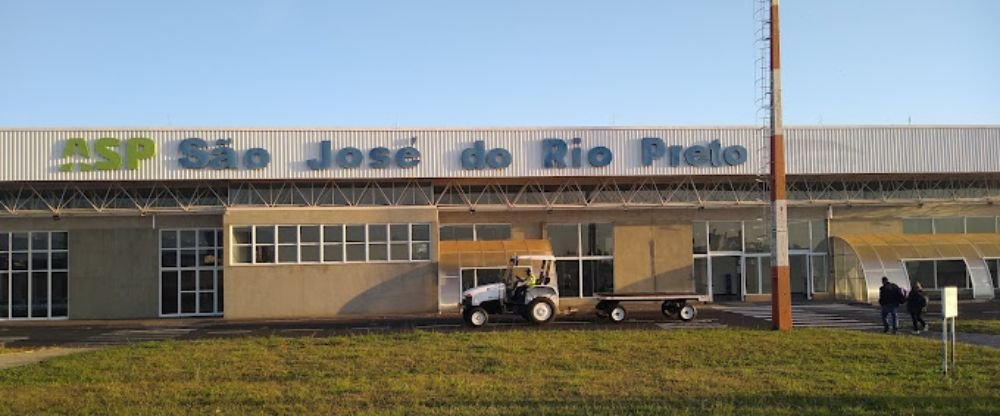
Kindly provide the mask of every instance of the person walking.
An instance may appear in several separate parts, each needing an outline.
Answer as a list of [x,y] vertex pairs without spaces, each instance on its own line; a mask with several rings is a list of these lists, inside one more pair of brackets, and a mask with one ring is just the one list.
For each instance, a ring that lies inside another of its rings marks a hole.
[[882,277],[882,285],[879,290],[879,303],[881,307],[881,316],[884,329],[883,333],[889,333],[890,325],[888,318],[891,317],[891,328],[894,335],[897,331],[897,309],[904,299],[901,291],[898,285],[891,283],[887,277]]
[[927,297],[924,295],[922,286],[920,282],[915,282],[907,298],[907,310],[911,316],[913,327],[913,334],[918,334],[922,331],[927,331],[927,325],[922,316],[928,302]]

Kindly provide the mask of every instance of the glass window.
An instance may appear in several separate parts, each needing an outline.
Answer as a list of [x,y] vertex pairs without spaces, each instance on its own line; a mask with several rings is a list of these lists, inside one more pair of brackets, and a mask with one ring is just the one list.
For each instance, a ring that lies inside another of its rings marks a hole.
[[461,269],[461,286],[463,292],[476,286],[475,281],[475,276],[476,272],[475,269],[467,268],[469,269]]
[[394,242],[405,242],[409,240],[409,229],[410,227],[406,224],[390,224],[390,240]]
[[373,244],[369,246],[368,261],[384,261],[388,260],[388,248],[386,244]]
[[548,239],[552,247],[553,254],[558,257],[579,256],[579,228],[577,224],[553,224],[546,227]]
[[197,232],[198,236],[198,247],[215,247],[215,230],[209,229],[204,229]]
[[812,242],[810,237],[809,222],[805,221],[788,221],[788,230],[789,248],[793,250],[810,250],[812,247]]
[[320,226],[302,226],[300,230],[300,239],[301,243],[320,243]]
[[255,244],[271,244],[275,243],[275,231],[273,226],[255,226]]
[[996,233],[996,217],[968,217],[966,220],[966,233]]
[[366,261],[365,249],[365,245],[362,243],[348,243],[346,247],[346,261]]
[[418,242],[414,242],[412,248],[412,260],[430,260],[430,243],[425,242],[423,243]]
[[323,226],[323,238],[324,242],[333,243],[340,243],[344,241],[343,226],[339,225],[335,225],[331,226]]
[[297,244],[297,226],[278,226],[278,240],[279,244]]
[[592,296],[597,293],[611,293],[614,291],[613,280],[614,267],[613,266],[613,260],[583,260],[583,271],[582,275],[583,283],[583,296]]
[[298,246],[294,245],[279,245],[278,250],[278,263],[294,263],[298,262]]
[[960,217],[955,217],[953,218],[933,218],[934,232],[935,234],[950,233],[965,233],[964,224],[964,219]]
[[324,245],[323,258],[323,262],[340,262],[344,260],[343,255],[343,244],[328,244]]
[[969,288],[968,284],[969,280],[966,265],[964,260],[936,260],[936,277],[938,288],[943,288],[949,286],[955,286],[959,288]]
[[182,247],[195,247],[197,238],[196,237],[196,232],[192,230],[181,230],[180,233],[180,242]]
[[345,227],[346,229],[346,236],[347,242],[365,242],[365,225],[349,225]]
[[824,293],[828,291],[828,282],[827,261],[826,263],[827,256],[815,256],[811,256],[813,284],[813,291],[817,293]]
[[511,239],[511,225],[507,224],[475,224],[475,240],[507,240]]
[[0,320],[28,318],[40,318],[45,319],[66,316],[66,296],[68,261],[67,232],[27,231],[12,233],[0,233]]
[[28,251],[28,233],[11,233],[11,251]]
[[580,296],[580,279],[579,260],[557,260],[556,265],[558,277],[558,289],[561,297],[576,297]]
[[934,276],[935,272],[934,260],[927,260],[925,261],[909,261],[905,262],[907,272],[911,285],[916,282],[919,282],[924,288],[931,289],[937,287]]
[[[51,232],[52,248],[54,250],[64,250],[68,249],[68,234],[65,232]],[[2,239],[2,235],[0,235],[0,239]]]
[[708,295],[708,286],[710,282],[708,278],[708,259],[705,257],[694,258],[693,265],[693,282],[695,286],[696,293],[704,295]]
[[933,233],[933,226],[930,218],[905,218],[902,220],[903,228],[903,233],[908,234],[929,234]]
[[709,223],[709,240],[711,251],[742,251],[742,223],[739,221],[714,221]]
[[747,253],[766,253],[770,251],[770,236],[766,233],[768,232],[765,221],[762,220],[744,221],[745,237],[745,249]]
[[[252,234],[251,227],[233,227],[233,239],[235,244],[251,244],[252,238],[251,239]],[[175,234],[171,232],[167,232],[167,234]],[[165,248],[169,246],[164,245]]]
[[812,251],[815,252],[823,253],[827,252],[828,241],[827,237],[825,220],[810,220],[811,227]]
[[413,224],[411,236],[413,241],[430,241],[430,224]]
[[397,261],[403,261],[410,260],[410,243],[391,243],[390,246],[390,260]]
[[31,250],[35,251],[48,250],[48,244],[49,234],[45,232],[31,232]]
[[368,227],[368,240],[371,242],[386,242],[388,237],[387,232],[387,224],[369,224]]
[[697,221],[692,223],[693,251],[694,254],[706,254],[708,246],[707,241],[706,223],[704,222]]
[[475,231],[473,225],[442,225],[440,228],[440,239],[444,241],[471,241],[475,239]]
[[[221,283],[221,273],[222,265],[218,258],[224,251],[219,237],[223,234],[221,229],[208,228],[187,230],[161,230],[161,242],[174,240],[173,247],[161,248],[160,288],[160,315],[165,316],[190,315],[212,315],[222,313],[221,305],[216,305],[215,298],[216,289]],[[274,226],[238,226],[231,229],[234,246],[232,253],[234,263],[252,263],[255,249],[258,262],[274,262],[275,244],[254,244],[254,236],[267,235],[269,231],[273,243]],[[53,291],[56,287],[55,273],[53,273]],[[266,230],[262,233],[256,230]],[[52,298],[56,298],[55,291]]]
[[761,257],[745,257],[745,273],[746,279],[745,288],[747,294],[760,294],[761,292],[760,282],[761,278],[760,261]]
[[583,254],[587,256],[609,256],[613,255],[613,245],[614,237],[612,224],[606,223],[600,224],[586,224],[581,227],[582,236],[581,241]]
[[265,264],[268,263],[274,263],[276,259],[275,254],[275,247],[272,245],[256,245],[255,248],[256,254],[255,259],[255,263]]
[[161,231],[161,248],[176,248],[178,243],[177,233],[173,231]]
[[504,269],[487,268],[481,269],[476,269],[476,282],[477,286],[496,283],[500,283]]

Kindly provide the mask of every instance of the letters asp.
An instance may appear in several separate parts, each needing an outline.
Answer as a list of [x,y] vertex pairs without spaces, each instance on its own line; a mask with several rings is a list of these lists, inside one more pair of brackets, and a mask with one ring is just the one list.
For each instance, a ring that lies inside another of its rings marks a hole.
[[[134,170],[138,169],[141,161],[149,159],[155,155],[156,147],[154,140],[144,137],[133,137],[124,141],[124,149],[122,147],[122,142],[119,138],[105,137],[94,141],[93,145],[94,155],[99,159],[94,163],[78,163],[70,162],[62,163],[59,168],[62,172],[72,172],[75,165],[79,167],[79,171],[84,172],[96,170],[101,171],[119,170],[123,169]],[[90,147],[85,138],[69,138],[66,143],[62,153],[62,158],[81,157],[87,159],[91,159]],[[124,150],[124,159],[121,152]]]

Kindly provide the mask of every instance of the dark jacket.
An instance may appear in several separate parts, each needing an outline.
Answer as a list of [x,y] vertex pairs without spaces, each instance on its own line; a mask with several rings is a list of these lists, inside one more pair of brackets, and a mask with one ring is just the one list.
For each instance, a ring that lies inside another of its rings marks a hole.
[[909,294],[907,298],[907,310],[912,313],[922,311],[927,305],[928,301],[922,290],[917,289],[913,289]]
[[900,305],[903,301],[902,295],[899,286],[890,282],[889,284],[881,286],[879,292],[879,304],[883,306],[891,306],[895,307]]

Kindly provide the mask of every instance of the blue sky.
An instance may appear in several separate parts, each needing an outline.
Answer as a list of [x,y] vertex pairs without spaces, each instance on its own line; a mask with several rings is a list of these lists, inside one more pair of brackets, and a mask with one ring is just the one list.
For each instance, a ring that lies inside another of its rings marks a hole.
[[[487,1],[432,0],[414,1],[266,1],[238,0],[109,1],[1,0],[0,9],[0,127],[180,126],[319,127],[650,125],[757,125],[755,99],[755,0]],[[927,1],[923,0],[785,0],[781,8],[785,122],[798,124],[1000,124],[1000,0]]]

